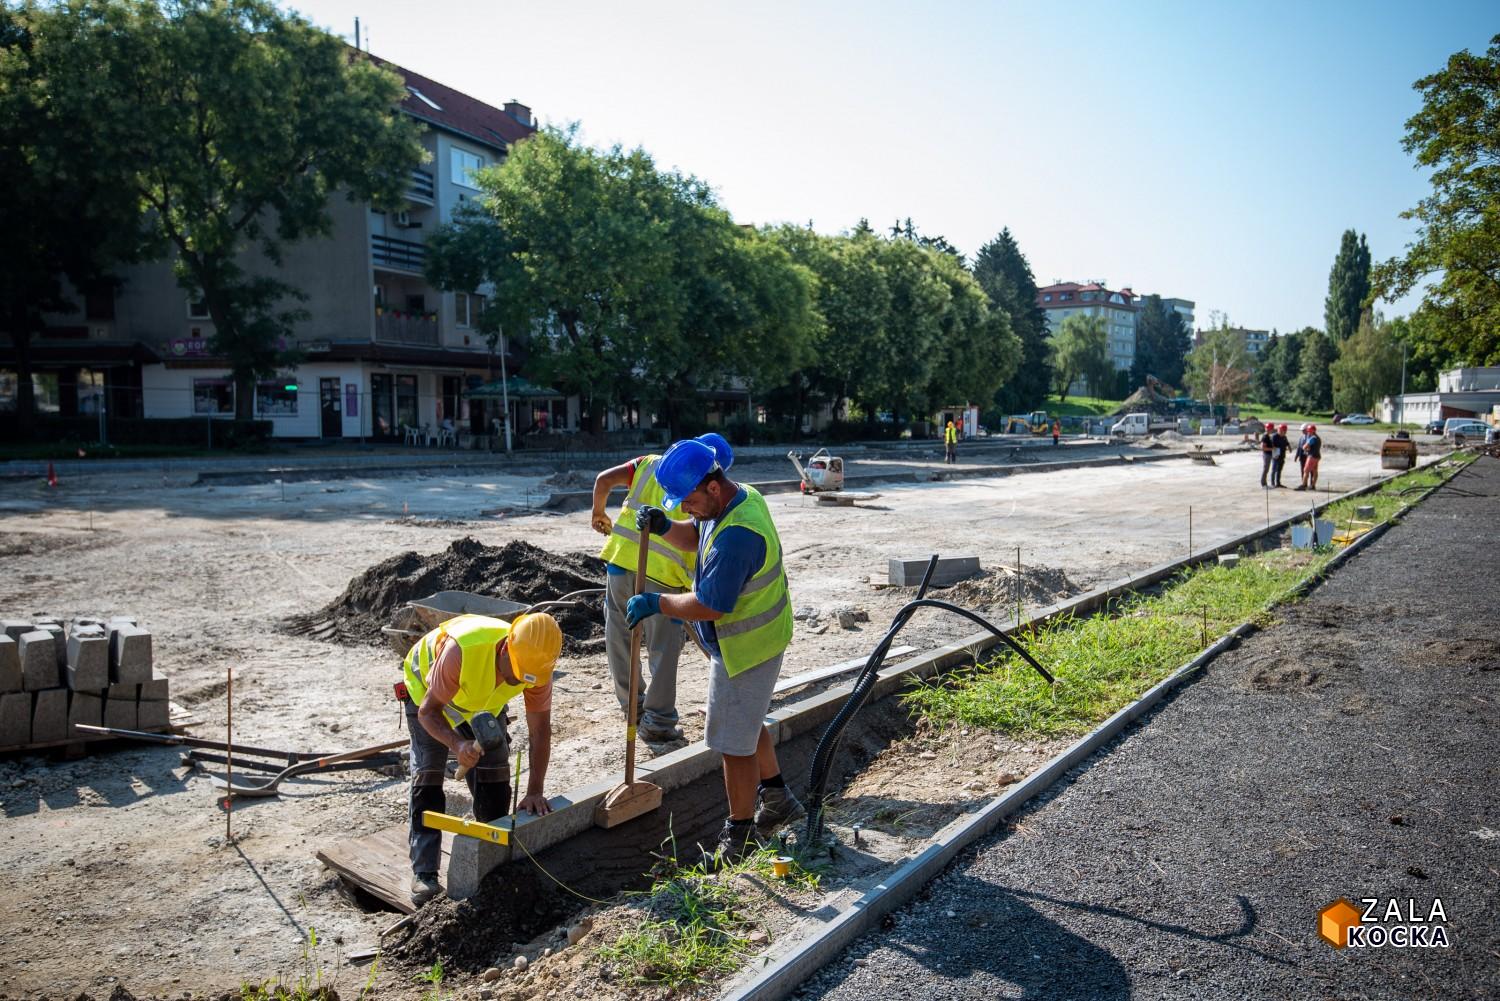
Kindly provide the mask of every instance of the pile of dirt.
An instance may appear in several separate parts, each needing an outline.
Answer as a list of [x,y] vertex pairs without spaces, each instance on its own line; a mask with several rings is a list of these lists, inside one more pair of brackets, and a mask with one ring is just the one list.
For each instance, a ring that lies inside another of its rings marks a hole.
[[[496,549],[468,537],[455,541],[444,552],[425,556],[409,551],[375,565],[353,579],[337,599],[313,613],[293,617],[285,625],[289,632],[347,644],[384,642],[380,629],[391,623],[393,613],[407,602],[447,590],[457,590],[529,604],[559,597],[573,591],[604,587],[604,562],[586,554],[555,554],[517,539]],[[565,633],[565,650],[574,653],[603,634],[602,604],[596,595],[576,607],[551,610]]]
[[488,874],[476,896],[462,901],[440,897],[421,907],[407,935],[381,953],[403,966],[423,971],[440,959],[445,970],[476,974],[492,966],[510,967],[512,951],[539,935],[564,925],[567,919],[584,907],[584,903],[564,892],[533,866],[509,865]]
[[[932,588],[932,596],[975,610],[998,608],[1014,608],[1016,597],[1016,574],[1007,568],[988,569],[944,588]],[[1082,589],[1071,581],[1062,570],[1043,566],[1023,567],[1021,585],[1023,603],[1030,606],[1045,606],[1080,593]]]
[[574,470],[569,470],[556,473],[542,480],[542,485],[560,490],[573,490],[588,489],[592,487],[594,482],[594,477]]

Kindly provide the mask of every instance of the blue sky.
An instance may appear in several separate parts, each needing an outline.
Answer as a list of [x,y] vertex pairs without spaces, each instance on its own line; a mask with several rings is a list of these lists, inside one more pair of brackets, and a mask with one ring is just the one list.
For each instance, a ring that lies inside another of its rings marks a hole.
[[[1009,225],[1040,282],[1094,279],[1196,301],[1200,327],[1218,310],[1240,326],[1286,330],[1322,324],[1327,278],[1343,229],[1366,232],[1376,260],[1400,253],[1413,228],[1398,216],[1427,192],[1426,181],[1400,146],[1405,121],[1420,105],[1412,84],[1462,47],[1481,52],[1500,28],[1494,5],[1476,2],[1137,3],[1124,5],[960,2],[895,3],[481,2],[477,0],[304,0],[290,5],[320,25],[349,36],[359,15],[374,53],[494,104],[518,98],[548,123],[580,122],[587,142],[645,147],[660,163],[704,178],[739,222],[810,222],[821,232],[841,232],[865,216],[878,228],[909,215],[924,232],[944,235],[968,255]],[[1384,305],[1387,315],[1407,313],[1415,302]]]

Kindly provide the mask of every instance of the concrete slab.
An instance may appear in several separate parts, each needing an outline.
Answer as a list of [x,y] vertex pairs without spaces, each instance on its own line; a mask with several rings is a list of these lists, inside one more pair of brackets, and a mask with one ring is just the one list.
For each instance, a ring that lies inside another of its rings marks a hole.
[[100,726],[102,719],[103,699],[96,693],[75,691],[70,694],[68,714],[68,737],[76,736],[87,739],[87,735],[77,732],[72,728],[80,724],[92,726]]
[[139,729],[137,703],[135,699],[130,697],[105,697],[102,716],[102,725],[106,727],[135,730]]
[[[979,572],[981,568],[978,555],[940,558],[933,574],[931,585],[936,586],[950,584]],[[909,559],[890,559],[887,565],[890,586],[919,586],[930,558],[913,558]]]
[[67,739],[69,723],[68,718],[68,690],[64,688],[54,688],[34,692],[32,711],[31,740],[36,743],[60,741]]
[[12,747],[31,743],[31,715],[32,697],[30,693],[9,693],[0,696],[0,747]]
[[59,687],[62,683],[62,675],[57,662],[53,635],[45,630],[35,630],[22,634],[17,642],[18,654],[23,674],[23,690],[34,691]]
[[169,699],[169,686],[167,678],[154,675],[140,684],[137,698],[141,701],[165,701]]
[[75,691],[99,692],[109,685],[109,640],[102,635],[80,635],[76,632],[67,638],[67,654],[65,672],[66,686]]
[[30,620],[6,619],[0,621],[0,630],[4,631],[5,635],[14,640],[18,640],[21,635],[34,630],[35,626]]
[[106,627],[111,630],[121,625],[139,626],[138,620],[135,616],[121,615],[118,616],[111,616],[106,623]]
[[38,622],[37,629],[47,631],[53,638],[53,650],[57,666],[60,670],[66,667],[67,660],[66,655],[66,634],[60,623],[52,622]]
[[110,639],[110,682],[143,684],[151,679],[152,654],[151,633],[137,626],[122,623],[111,628]]
[[139,698],[140,685],[131,683],[111,683],[105,691],[106,698],[135,701]]
[[0,693],[21,691],[23,687],[23,677],[17,642],[8,635],[0,635]]
[[167,729],[170,723],[170,704],[165,701],[148,701],[137,703],[138,713],[138,729],[159,731]]

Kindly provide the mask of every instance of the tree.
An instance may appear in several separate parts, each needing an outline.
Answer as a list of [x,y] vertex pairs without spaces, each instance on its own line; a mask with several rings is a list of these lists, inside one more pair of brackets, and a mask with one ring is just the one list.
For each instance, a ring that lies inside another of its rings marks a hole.
[[1333,404],[1332,397],[1331,367],[1337,353],[1329,338],[1320,331],[1309,328],[1301,334],[1302,345],[1298,362],[1299,370],[1291,390],[1292,401],[1299,410],[1307,412],[1330,410]]
[[113,157],[101,156],[93,139],[104,125],[97,105],[61,104],[50,97],[53,82],[66,58],[63,13],[28,0],[15,8],[0,5],[0,192],[0,321],[0,328],[9,333],[17,355],[17,420],[23,434],[31,428],[34,412],[30,343],[33,336],[45,330],[44,313],[73,313],[77,308],[63,279],[75,290],[113,290],[112,267],[136,258],[147,250],[136,200],[123,184]]
[[1146,297],[1137,319],[1135,356],[1130,375],[1131,380],[1135,386],[1146,385],[1146,376],[1150,375],[1171,386],[1181,386],[1186,356],[1192,344],[1192,336],[1181,314],[1167,306],[1157,294]]
[[1002,413],[1017,413],[1034,409],[1042,403],[1051,389],[1052,378],[1048,329],[1045,314],[1037,302],[1037,289],[1029,263],[1007,227],[993,240],[981,247],[973,263],[973,275],[996,308],[1008,316],[1012,332],[1018,337],[1021,352],[1014,375],[995,394],[995,403]]
[[1390,324],[1377,314],[1366,313],[1355,333],[1340,347],[1338,357],[1330,367],[1334,408],[1346,412],[1369,412],[1380,399],[1399,392],[1402,366],[1402,349]]
[[1256,400],[1274,408],[1287,408],[1292,406],[1292,387],[1298,374],[1300,353],[1306,331],[1283,335],[1273,334],[1258,361],[1252,381],[1252,389]]
[[1246,347],[1243,332],[1229,326],[1227,317],[1223,317],[1217,327],[1207,332],[1202,343],[1195,347],[1187,361],[1186,382],[1198,399],[1205,400],[1212,406],[1241,402],[1247,397],[1252,375],[1252,362]]
[[63,114],[81,118],[91,113],[102,124],[90,137],[97,159],[113,160],[125,190],[144,210],[151,234],[172,248],[178,283],[189,295],[203,300],[213,324],[212,348],[227,359],[238,387],[237,416],[251,417],[254,382],[294,357],[284,346],[304,312],[281,303],[306,297],[295,285],[245,267],[246,252],[257,251],[273,265],[280,265],[285,244],[331,231],[327,204],[336,191],[379,207],[400,205],[412,171],[423,159],[418,126],[397,108],[405,93],[399,77],[357,56],[339,39],[264,0],[177,0],[164,7],[151,0],[77,0],[58,9],[62,51],[49,95]]
[[1466,50],[1451,55],[1443,69],[1413,84],[1423,97],[1423,107],[1407,121],[1403,148],[1431,173],[1432,193],[1402,215],[1418,222],[1417,236],[1404,255],[1383,263],[1374,274],[1375,292],[1387,300],[1397,299],[1434,275],[1438,277],[1425,288],[1424,303],[1434,325],[1429,334],[1455,359],[1471,365],[1500,364],[1500,35],[1495,35],[1485,55],[1475,55]]
[[1021,343],[1011,330],[1009,318],[1003,310],[995,307],[978,283],[957,258],[944,253],[928,253],[928,264],[949,289],[949,305],[941,318],[937,365],[927,391],[924,412],[929,413],[949,404],[991,400],[999,388],[1016,371],[1021,355]]
[[1100,393],[1113,377],[1113,367],[1109,355],[1106,329],[1104,319],[1096,315],[1072,314],[1065,318],[1053,343],[1052,366],[1054,374],[1054,381],[1060,402],[1065,400],[1070,387],[1075,380],[1082,379],[1094,394]]
[[1325,303],[1325,321],[1327,334],[1334,344],[1340,344],[1355,332],[1370,291],[1371,256],[1364,236],[1351,229],[1343,233],[1339,250],[1330,273],[1328,294]]

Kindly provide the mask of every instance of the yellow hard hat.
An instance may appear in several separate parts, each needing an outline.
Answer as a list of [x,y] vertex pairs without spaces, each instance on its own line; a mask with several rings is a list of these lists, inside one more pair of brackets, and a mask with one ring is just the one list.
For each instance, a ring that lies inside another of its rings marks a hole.
[[555,618],[550,614],[539,612],[522,615],[513,621],[507,638],[512,669],[515,675],[529,687],[541,687],[550,683],[556,661],[562,646],[562,632]]

